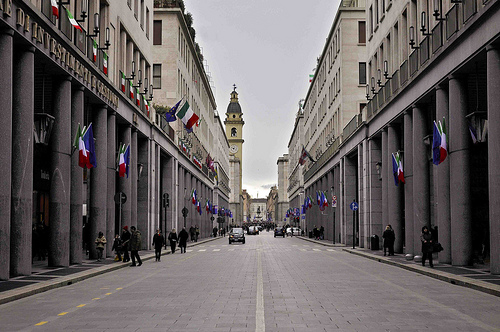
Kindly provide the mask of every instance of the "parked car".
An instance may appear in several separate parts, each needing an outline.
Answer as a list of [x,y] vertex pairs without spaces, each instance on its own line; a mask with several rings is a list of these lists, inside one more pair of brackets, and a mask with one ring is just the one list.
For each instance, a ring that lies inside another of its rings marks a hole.
[[285,232],[283,228],[284,227],[275,227],[274,233],[274,237],[280,236],[285,237]]
[[231,244],[234,242],[242,242],[244,245],[245,243],[245,237],[244,233],[243,228],[234,228],[230,231],[229,236],[229,244]]
[[257,226],[249,226],[248,229],[247,234],[250,235],[257,235],[259,234],[259,230]]

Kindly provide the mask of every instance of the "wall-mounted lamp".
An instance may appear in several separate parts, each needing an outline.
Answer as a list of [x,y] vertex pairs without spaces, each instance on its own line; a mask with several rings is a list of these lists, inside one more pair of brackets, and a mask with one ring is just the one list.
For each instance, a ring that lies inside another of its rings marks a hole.
[[80,15],[81,19],[75,21],[79,22],[84,22],[87,16],[87,9],[88,5],[87,2],[89,0],[82,0],[81,5],[81,13]]
[[384,77],[387,79],[385,80],[392,79],[392,76],[389,76],[388,71],[388,62],[386,59],[383,64],[384,73]]
[[487,124],[488,122],[486,118],[488,112],[482,111],[476,111],[467,115],[466,114],[470,127],[470,131],[474,144],[484,142],[486,142],[487,130]]
[[426,33],[427,29],[427,16],[425,11],[422,11],[421,16],[421,26],[420,31],[421,31],[423,36],[429,36],[433,34],[431,33]]
[[371,100],[370,95],[370,85],[368,84],[366,84],[366,96],[367,100]]
[[135,76],[136,76],[135,73],[135,61],[132,61],[132,71],[130,77],[125,77],[126,80],[134,80]]
[[432,144],[433,139],[433,135],[431,134],[428,135],[423,138],[423,143],[427,146],[431,146]]
[[149,98],[145,99],[148,101],[154,100],[153,99],[153,85],[148,86],[150,87],[149,90],[150,93]]
[[375,167],[376,167],[376,171],[378,176],[378,178],[381,182],[382,178],[382,171],[381,173],[382,167],[382,162],[378,161],[380,162],[376,162]]
[[144,94],[146,95],[148,91],[148,85],[149,87],[148,83],[148,79],[147,76],[144,80]]
[[433,15],[437,21],[443,21],[446,19],[444,18],[443,18],[441,13],[442,11],[441,6],[442,8],[442,1],[440,0],[434,0],[434,10]]
[[137,85],[133,85],[134,88],[139,88],[142,84],[142,72],[139,68],[138,73],[138,80]]
[[91,38],[98,37],[100,31],[99,28],[99,15],[100,14],[96,13],[94,15],[94,34],[88,34],[87,37]]
[[382,84],[381,79],[382,76],[381,71],[379,68],[377,71],[377,83],[379,87],[384,87],[385,85],[386,84]]
[[137,180],[138,182],[142,174],[144,165],[142,163],[138,163],[137,166],[138,176]]
[[49,114],[43,113],[34,113],[34,139],[35,143],[41,144],[48,145],[55,120],[55,117]]
[[410,26],[409,31],[409,38],[410,40],[409,45],[410,45],[412,49],[417,49],[420,47],[415,46],[415,30],[413,26]]
[[375,92],[375,78],[373,77],[371,77],[371,86],[372,94],[374,94],[375,95],[379,93],[377,92]]
[[110,29],[108,28],[106,28],[105,33],[105,47],[100,47],[97,49],[102,50],[108,50],[110,45]]

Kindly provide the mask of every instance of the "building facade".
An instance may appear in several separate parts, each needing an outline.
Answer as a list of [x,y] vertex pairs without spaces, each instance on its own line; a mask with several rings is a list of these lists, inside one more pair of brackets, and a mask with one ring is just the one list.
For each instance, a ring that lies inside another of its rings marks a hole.
[[[444,249],[438,254],[439,262],[455,265],[487,264],[493,274],[500,274],[499,203],[498,144],[489,144],[498,141],[499,122],[497,110],[500,69],[500,52],[498,48],[500,33],[500,5],[498,1],[434,1],[412,0],[408,1],[366,0],[366,19],[360,18],[357,24],[366,25],[366,109],[343,127],[339,140],[334,142],[304,173],[304,185],[307,196],[320,189],[337,197],[337,208],[328,208],[326,215],[322,215],[316,205],[307,211],[307,225],[324,225],[326,237],[345,244],[371,248],[371,235],[381,236],[384,225],[391,224],[396,234],[395,250],[411,259],[421,255],[420,233],[423,226],[432,227]],[[444,124],[448,154],[444,160],[437,160],[433,155],[433,140],[442,139],[437,126]],[[393,155],[401,157],[405,183],[398,182],[394,175]],[[360,206],[353,223],[351,206],[353,200]]]
[[[208,172],[187,156],[176,132],[165,126],[152,108],[152,98],[162,98],[153,69],[153,5],[179,5],[176,1],[155,2],[151,0],[101,1],[70,1],[52,8],[50,0],[0,1],[0,59],[4,65],[0,69],[2,115],[1,134],[4,141],[1,148],[2,186],[12,189],[1,192],[0,209],[0,279],[31,274],[32,251],[47,252],[49,266],[67,266],[81,263],[88,249],[90,258],[97,257],[93,241],[101,231],[109,241],[125,227],[137,226],[145,239],[151,238],[156,228],[169,229],[183,225],[181,210],[186,188],[197,188],[202,198],[209,198],[218,190],[220,200],[228,202],[228,185],[217,185],[216,173]],[[203,137],[200,149],[218,156],[219,174],[228,174],[227,142],[220,123],[212,125],[212,135],[218,138],[217,148],[208,151],[206,146],[212,147],[208,128],[201,127]],[[95,146],[95,158],[91,169],[81,168],[74,141],[79,127],[92,127]],[[199,83],[206,91],[204,103],[192,87],[186,98],[208,106],[198,109],[207,123],[215,122],[215,102],[204,77]],[[126,176],[121,177],[117,171],[117,156],[122,145],[129,146],[130,157]],[[208,236],[213,226],[208,214],[196,215],[190,211],[189,215],[200,227],[202,236]],[[178,95],[175,89],[165,93],[174,101]],[[106,256],[112,256],[111,245],[107,245]],[[149,248],[149,241],[143,241],[143,249]],[[178,57],[173,51],[169,56]]]
[[289,206],[288,190],[289,184],[289,178],[288,174],[289,170],[289,161],[288,154],[284,154],[283,156],[278,158],[277,164],[278,168],[278,190],[276,210],[276,222],[281,225],[282,223],[286,223],[286,211],[288,210]]

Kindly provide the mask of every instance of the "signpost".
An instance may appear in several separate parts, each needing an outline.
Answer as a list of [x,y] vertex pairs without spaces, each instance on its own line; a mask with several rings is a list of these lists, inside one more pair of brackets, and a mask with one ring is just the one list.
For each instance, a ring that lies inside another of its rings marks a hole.
[[335,214],[337,203],[337,196],[335,195],[333,195],[332,199],[333,217],[333,244],[335,244]]
[[353,249],[355,249],[355,240],[356,226],[355,219],[356,215],[356,211],[357,211],[359,207],[355,200],[355,198],[351,204],[350,203],[350,208],[353,212]]
[[[166,235],[167,229],[167,209],[169,206],[169,195],[168,193],[164,193],[163,196],[163,203],[165,211],[165,227],[164,232]],[[160,229],[163,233],[163,231],[160,223]]]
[[118,215],[119,228],[117,229],[121,230],[122,228],[122,205],[127,201],[127,197],[125,193],[121,192],[119,192],[115,194],[114,199],[115,203],[118,204],[119,204],[119,217]]

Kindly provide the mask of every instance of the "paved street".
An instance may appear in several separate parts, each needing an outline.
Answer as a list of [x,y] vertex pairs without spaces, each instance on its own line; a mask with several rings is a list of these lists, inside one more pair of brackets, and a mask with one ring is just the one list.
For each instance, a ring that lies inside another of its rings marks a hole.
[[347,253],[338,248],[330,248],[295,238],[274,238],[271,232],[264,232],[257,236],[247,236],[246,244],[228,245],[226,237],[188,249],[187,254],[164,255],[161,262],[147,261],[140,267],[122,269],[67,286],[5,304],[0,305],[0,331],[220,331],[496,331],[500,331],[500,298],[494,296],[427,277],[416,273]]

